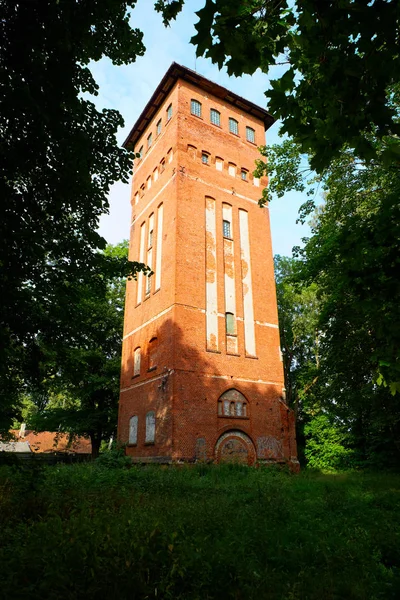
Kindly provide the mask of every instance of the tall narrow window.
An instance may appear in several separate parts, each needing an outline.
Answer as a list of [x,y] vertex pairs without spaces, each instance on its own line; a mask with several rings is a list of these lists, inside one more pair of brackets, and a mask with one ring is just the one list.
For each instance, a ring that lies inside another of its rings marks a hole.
[[201,117],[201,112],[202,106],[200,102],[196,100],[192,99],[191,102],[191,114],[197,116],[197,117]]
[[151,411],[146,414],[146,426],[145,443],[154,443],[155,441],[155,428],[156,424],[155,413],[154,411]]
[[129,426],[129,434],[128,443],[131,444],[135,445],[137,444],[138,424],[138,417],[137,415],[130,417]]
[[236,165],[232,163],[229,163],[228,168],[228,174],[231,176],[235,177],[236,175]]
[[226,220],[223,220],[223,237],[230,238],[231,238],[231,225],[230,221]]
[[215,109],[210,108],[210,122],[215,125],[220,126],[220,112]]
[[152,143],[152,133],[150,133],[147,138],[147,148],[149,149],[151,147]]
[[154,181],[157,181],[158,179],[158,167],[156,167],[153,172],[153,177]]
[[173,152],[172,148],[170,148],[167,153],[167,158],[169,163],[171,163],[173,159]]
[[246,126],[246,137],[247,141],[252,142],[250,143],[255,143],[255,130],[252,128],[248,126]]
[[167,109],[166,111],[167,123],[172,117],[172,104],[170,104]]
[[150,175],[147,179],[147,189],[150,189],[152,184],[151,177]]
[[229,335],[235,335],[235,321],[234,316],[232,313],[228,312],[225,314],[226,334]]
[[160,173],[163,173],[165,169],[165,159],[162,159],[160,162]]
[[133,375],[134,377],[140,375],[141,356],[141,352],[140,347],[137,347],[134,351],[134,371]]
[[141,146],[138,152],[139,156],[139,158],[140,160],[143,156],[143,146]]
[[206,152],[202,152],[202,163],[205,164],[209,164],[209,154]]
[[238,121],[230,117],[229,120],[229,131],[234,134],[237,135],[238,135],[239,131],[238,125]]
[[[147,260],[147,264],[152,270],[153,266],[153,241],[154,219],[154,213],[152,213],[149,218],[148,233],[148,241]],[[147,276],[146,281],[146,295],[150,294],[151,288],[151,276]]]
[[157,136],[160,135],[162,128],[162,121],[160,118],[156,125],[156,134]]
[[140,193],[136,192],[135,197],[135,204],[138,204],[139,200],[139,194]]
[[241,171],[241,179],[245,181],[247,181],[248,176],[248,172],[247,170],[242,168]]

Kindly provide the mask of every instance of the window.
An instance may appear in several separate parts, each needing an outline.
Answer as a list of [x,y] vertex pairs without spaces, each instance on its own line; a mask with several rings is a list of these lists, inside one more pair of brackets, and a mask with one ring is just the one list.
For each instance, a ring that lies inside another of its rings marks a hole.
[[148,353],[148,371],[153,370],[157,368],[158,341],[157,338],[158,337],[154,337],[150,340],[149,344]]
[[238,127],[238,121],[230,117],[229,120],[229,131],[234,134],[237,135],[239,130]]
[[211,123],[215,125],[220,126],[220,112],[215,109],[210,109],[210,119]]
[[254,186],[259,187],[260,183],[260,179],[256,177],[255,178],[254,176],[253,181]]
[[162,121],[160,118],[156,125],[156,134],[157,136],[160,135],[162,128]]
[[196,100],[192,99],[191,102],[191,114],[197,116],[197,117],[201,117],[201,110],[202,106],[200,102]]
[[152,143],[152,133],[150,133],[147,138],[147,148],[149,149],[151,147]]
[[230,238],[231,238],[231,225],[230,221],[226,220],[223,220],[223,237]]
[[226,312],[225,316],[226,332],[227,335],[235,335],[235,321],[233,313]]
[[143,146],[141,146],[138,152],[139,156],[139,159],[142,159],[143,155]]
[[222,158],[216,157],[215,163],[216,167],[217,170],[222,171],[223,171],[223,164],[224,162]]
[[173,153],[172,148],[170,148],[167,153],[168,162],[171,163],[173,159]]
[[245,181],[247,181],[247,179],[248,171],[245,169],[241,169],[241,179]]
[[149,274],[146,279],[146,288],[145,292],[146,296],[150,294],[151,290],[151,277]]
[[135,197],[135,204],[138,204],[139,198],[139,194],[140,193],[136,192]]
[[153,172],[153,176],[155,182],[156,181],[158,180],[158,168],[156,167]]
[[138,424],[138,416],[135,415],[130,418],[129,425],[129,434],[128,443],[136,445],[137,444]]
[[165,159],[162,159],[160,162],[160,173],[164,172],[165,168]]
[[237,176],[236,175],[236,165],[232,164],[234,163],[229,163],[228,168],[228,174],[233,177]]
[[246,126],[246,137],[247,141],[252,142],[250,143],[255,143],[255,131],[253,128]]
[[140,347],[137,347],[134,351],[134,371],[133,376],[139,376],[140,374],[141,356],[141,352]]
[[155,441],[155,424],[156,426],[155,411],[151,411],[146,414],[146,426],[145,443],[154,443]]
[[196,147],[192,145],[188,145],[187,150],[191,158],[195,159],[196,157],[197,149]]
[[143,183],[140,188],[140,197],[143,197],[145,192],[145,186]]
[[245,397],[239,391],[234,389],[231,389],[222,394],[223,395],[219,398],[218,405],[218,415],[221,417],[229,417],[246,418],[248,415],[247,405],[247,401]]
[[152,184],[151,180],[151,176],[150,175],[147,179],[147,189],[150,189]]
[[153,230],[152,228],[149,232],[148,239],[148,248],[152,248],[153,244]]
[[167,123],[172,117],[172,104],[170,104],[167,109],[166,111]]
[[205,164],[209,164],[209,154],[205,152],[202,152],[202,163]]

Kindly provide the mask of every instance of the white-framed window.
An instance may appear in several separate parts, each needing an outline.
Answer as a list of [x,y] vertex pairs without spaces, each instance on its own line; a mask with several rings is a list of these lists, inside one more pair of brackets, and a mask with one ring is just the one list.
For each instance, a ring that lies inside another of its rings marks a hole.
[[239,133],[238,121],[231,117],[229,119],[229,131],[237,136]]
[[252,143],[255,143],[255,130],[252,128],[248,126],[246,126],[246,140]]
[[205,164],[209,164],[209,159],[210,155],[206,152],[202,152],[202,163]]
[[150,133],[147,138],[147,148],[149,149],[151,147],[152,143],[152,133]]
[[145,443],[154,443],[155,441],[155,429],[156,423],[155,412],[153,411],[149,411],[146,415],[146,426]]
[[223,220],[223,237],[230,238],[231,238],[231,225],[230,221],[226,220]]
[[141,361],[141,351],[140,347],[136,347],[134,351],[134,370],[133,375],[136,376],[140,375]]
[[166,112],[167,123],[172,117],[172,103],[167,107]]
[[130,418],[129,425],[129,434],[128,443],[131,444],[136,445],[137,443],[138,431],[138,417],[139,416],[135,415]]
[[159,120],[156,125],[156,134],[157,136],[160,135],[162,128],[162,119],[159,119]]
[[202,107],[201,103],[198,101],[194,99],[192,99],[191,102],[191,114],[198,117],[201,117]]
[[220,113],[218,110],[211,108],[210,111],[210,122],[215,125],[220,126]]

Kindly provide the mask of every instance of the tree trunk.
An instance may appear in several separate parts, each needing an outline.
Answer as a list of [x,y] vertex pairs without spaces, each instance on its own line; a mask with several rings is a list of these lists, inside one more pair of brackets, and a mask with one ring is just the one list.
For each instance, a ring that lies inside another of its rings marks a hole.
[[101,442],[101,437],[96,435],[97,434],[90,434],[91,443],[92,449],[92,455],[91,453],[92,460],[96,459],[99,455],[99,453]]

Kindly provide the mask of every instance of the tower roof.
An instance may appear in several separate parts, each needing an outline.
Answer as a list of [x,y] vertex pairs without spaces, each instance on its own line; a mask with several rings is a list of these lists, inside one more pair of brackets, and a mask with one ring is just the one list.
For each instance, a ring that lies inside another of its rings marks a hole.
[[263,121],[266,131],[274,122],[274,118],[264,109],[221,86],[213,82],[188,68],[173,62],[167,71],[140,115],[123,144],[124,148],[129,144],[135,144],[144,131],[158,109],[162,104],[178,79],[182,79],[204,90]]

